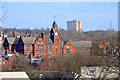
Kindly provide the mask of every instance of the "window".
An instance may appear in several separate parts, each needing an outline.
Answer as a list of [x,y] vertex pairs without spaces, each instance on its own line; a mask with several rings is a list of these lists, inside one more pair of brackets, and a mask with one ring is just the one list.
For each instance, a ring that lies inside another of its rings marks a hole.
[[70,54],[70,49],[66,49],[66,53],[69,54]]
[[52,50],[52,45],[48,45],[48,50]]
[[31,50],[31,46],[29,45],[27,45],[27,50]]
[[48,53],[48,58],[51,59],[52,59],[52,53]]
[[42,45],[38,45],[37,49],[38,47],[38,50],[43,50],[44,48],[44,46]]

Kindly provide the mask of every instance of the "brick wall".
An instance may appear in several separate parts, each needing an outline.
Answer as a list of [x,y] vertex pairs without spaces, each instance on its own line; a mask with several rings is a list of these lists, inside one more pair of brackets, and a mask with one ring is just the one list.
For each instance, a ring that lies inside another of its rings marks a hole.
[[66,56],[67,52],[67,51],[65,50],[70,49],[70,54],[75,54],[76,53],[76,49],[68,42],[64,45],[63,50],[63,54],[65,54]]
[[[24,53],[27,54],[33,53],[33,45],[31,44],[26,45],[28,44],[24,44]],[[31,47],[30,50],[26,47],[29,46]]]

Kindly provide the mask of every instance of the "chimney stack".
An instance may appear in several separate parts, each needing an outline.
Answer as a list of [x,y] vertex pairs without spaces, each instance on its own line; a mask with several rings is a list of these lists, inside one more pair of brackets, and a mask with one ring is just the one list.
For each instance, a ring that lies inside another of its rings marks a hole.
[[16,32],[13,31],[13,37],[16,37]]
[[32,37],[32,34],[30,34],[30,37]]
[[41,33],[41,37],[44,41],[45,40],[45,36],[46,38],[45,33]]

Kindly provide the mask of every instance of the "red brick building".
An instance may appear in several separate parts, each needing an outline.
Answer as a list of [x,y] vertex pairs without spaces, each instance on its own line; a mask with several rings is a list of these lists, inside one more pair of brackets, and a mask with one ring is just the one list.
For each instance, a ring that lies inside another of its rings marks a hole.
[[[77,49],[78,48],[82,47],[82,48],[86,49],[91,47],[92,43],[92,42],[89,41],[88,43],[87,41],[83,43],[84,42],[76,41],[64,41],[60,39],[60,34],[58,28],[58,27],[55,21],[54,21],[50,31],[50,33],[51,34],[47,35],[44,33],[40,33],[42,34],[36,37],[29,36],[25,37],[20,37],[22,36],[17,37],[14,35],[13,37],[9,38],[8,37],[4,38],[4,40],[3,44],[4,50],[8,49],[9,51],[16,52],[23,54],[32,54],[33,57],[39,57],[44,55],[45,57],[46,55],[51,57],[52,56],[64,55],[69,54],[75,54]],[[83,45],[84,44],[86,45]]]
[[67,55],[66,54],[68,55],[71,54],[75,54],[76,52],[76,48],[74,47],[73,46],[69,41],[67,41],[64,43],[63,50],[62,49],[63,53],[63,54]]

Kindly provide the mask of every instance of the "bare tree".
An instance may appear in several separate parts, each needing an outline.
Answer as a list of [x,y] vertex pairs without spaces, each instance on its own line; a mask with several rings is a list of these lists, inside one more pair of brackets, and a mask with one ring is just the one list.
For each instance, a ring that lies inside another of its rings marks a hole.
[[0,23],[1,23],[0,27],[2,27],[2,25],[3,21],[8,17],[6,16],[7,12],[6,5],[8,5],[4,2],[2,2],[2,0],[0,2]]

